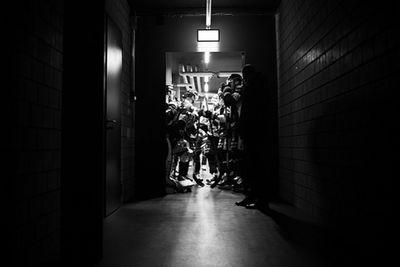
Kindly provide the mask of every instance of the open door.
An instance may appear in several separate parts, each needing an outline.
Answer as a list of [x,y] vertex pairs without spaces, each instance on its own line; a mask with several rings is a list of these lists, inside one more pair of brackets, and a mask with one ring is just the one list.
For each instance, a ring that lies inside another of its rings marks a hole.
[[106,134],[106,163],[105,196],[105,215],[107,216],[119,208],[122,202],[121,162],[121,117],[120,113],[121,101],[122,71],[122,34],[117,25],[109,18],[107,18],[106,51],[106,68],[105,73],[106,112],[105,116]]

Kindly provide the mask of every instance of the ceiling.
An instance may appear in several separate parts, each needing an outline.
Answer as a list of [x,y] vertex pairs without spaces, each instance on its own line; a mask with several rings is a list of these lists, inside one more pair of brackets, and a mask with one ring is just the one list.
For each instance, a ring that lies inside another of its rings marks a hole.
[[[169,15],[174,14],[183,15],[187,14],[191,16],[196,15],[204,15],[206,7],[206,0],[127,0],[132,8],[138,16]],[[281,0],[212,0],[212,15],[241,15],[274,14],[279,6]],[[217,91],[220,80],[215,79],[215,83],[214,85],[210,79],[210,91]],[[179,58],[177,64],[188,64],[190,55],[187,54],[186,57]],[[189,65],[201,65],[200,60],[197,64],[196,61],[190,63]],[[216,71],[225,71],[229,69],[222,70],[217,68]],[[230,60],[224,59],[227,63]],[[226,57],[230,55],[223,55]]]
[[[165,9],[167,10],[180,9],[178,10],[187,9],[205,9],[206,5],[206,0],[144,0],[140,1],[134,0],[128,0],[131,6],[138,12],[142,11],[157,10],[161,10]],[[273,11],[279,6],[281,0],[212,0],[212,9],[253,9],[251,10],[261,9]]]

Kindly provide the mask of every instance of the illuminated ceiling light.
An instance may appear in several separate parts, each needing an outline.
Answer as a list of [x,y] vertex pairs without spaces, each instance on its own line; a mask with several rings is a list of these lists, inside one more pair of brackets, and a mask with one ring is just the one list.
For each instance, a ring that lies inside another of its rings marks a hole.
[[220,78],[227,78],[231,76],[233,74],[237,74],[241,75],[242,74],[241,71],[221,71],[217,73],[217,77]]
[[185,77],[202,77],[206,79],[207,77],[208,79],[215,75],[217,74],[214,72],[194,72],[188,73],[190,72],[185,73],[179,72],[180,76]]
[[200,42],[219,42],[220,40],[220,33],[219,29],[212,29],[214,30],[208,29],[198,29],[197,32],[197,41]]
[[198,29],[197,32],[197,41],[200,42],[219,42],[220,40],[220,33],[219,29],[211,29],[211,0],[206,0],[206,25],[205,29]]

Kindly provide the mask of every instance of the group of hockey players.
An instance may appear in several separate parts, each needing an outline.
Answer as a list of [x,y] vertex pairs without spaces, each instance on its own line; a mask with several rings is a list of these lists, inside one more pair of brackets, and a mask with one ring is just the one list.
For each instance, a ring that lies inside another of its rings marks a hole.
[[[166,87],[166,114],[168,153],[166,164],[166,178],[168,188],[173,192],[184,192],[191,191],[191,187],[196,184],[200,186],[208,185],[212,188],[217,186],[222,189],[230,189],[236,191],[242,191],[243,145],[237,129],[241,109],[242,77],[238,74],[233,74],[218,88],[218,103],[209,106],[205,98],[205,104],[200,107],[194,103],[199,101],[199,96],[196,90],[188,90],[178,99],[171,88]],[[207,161],[210,175],[204,176],[199,174]],[[189,174],[189,165],[193,171]],[[206,176],[210,179],[202,179]]]

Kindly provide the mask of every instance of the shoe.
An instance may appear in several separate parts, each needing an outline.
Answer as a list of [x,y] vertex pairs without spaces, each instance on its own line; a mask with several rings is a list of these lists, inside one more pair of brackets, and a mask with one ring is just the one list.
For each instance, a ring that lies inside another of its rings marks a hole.
[[223,181],[222,178],[223,177],[220,177],[216,174],[215,173],[212,179],[211,178],[211,183],[210,187],[213,188],[214,188],[218,185]]
[[195,182],[190,179],[187,178],[189,177],[182,176],[180,177],[179,177],[178,181],[183,187],[187,187],[195,185]]
[[218,179],[214,181],[213,181],[211,185],[209,186],[212,188],[214,188],[219,184],[220,180]]
[[235,181],[237,181],[242,178],[239,176],[237,176],[232,179]]
[[233,192],[240,193],[244,192],[244,188],[242,186],[234,185],[233,184],[232,190]]
[[234,181],[237,185],[241,185],[243,182],[243,178],[242,180],[241,176],[237,176],[233,179]]
[[196,173],[198,174],[193,174],[192,178],[194,179],[192,180],[197,180],[195,179],[202,181],[203,181],[203,178],[201,178],[200,174]]
[[235,205],[240,206],[245,206],[253,201],[252,200],[252,199],[248,197],[244,198],[243,200],[236,202],[235,201]]
[[219,186],[226,184],[226,181],[222,180],[221,179],[218,183]]
[[256,202],[250,202],[252,203],[247,203],[245,206],[246,209],[255,209],[259,208],[259,204]]
[[246,205],[245,207],[248,209],[258,209],[267,210],[265,211],[269,210],[269,203],[266,203],[259,200],[256,200],[247,204]]
[[221,178],[221,183],[223,183],[228,181],[228,175],[225,173]]
[[194,180],[196,184],[197,184],[202,187],[204,186],[204,184],[201,179],[199,179],[195,177],[193,177]]

